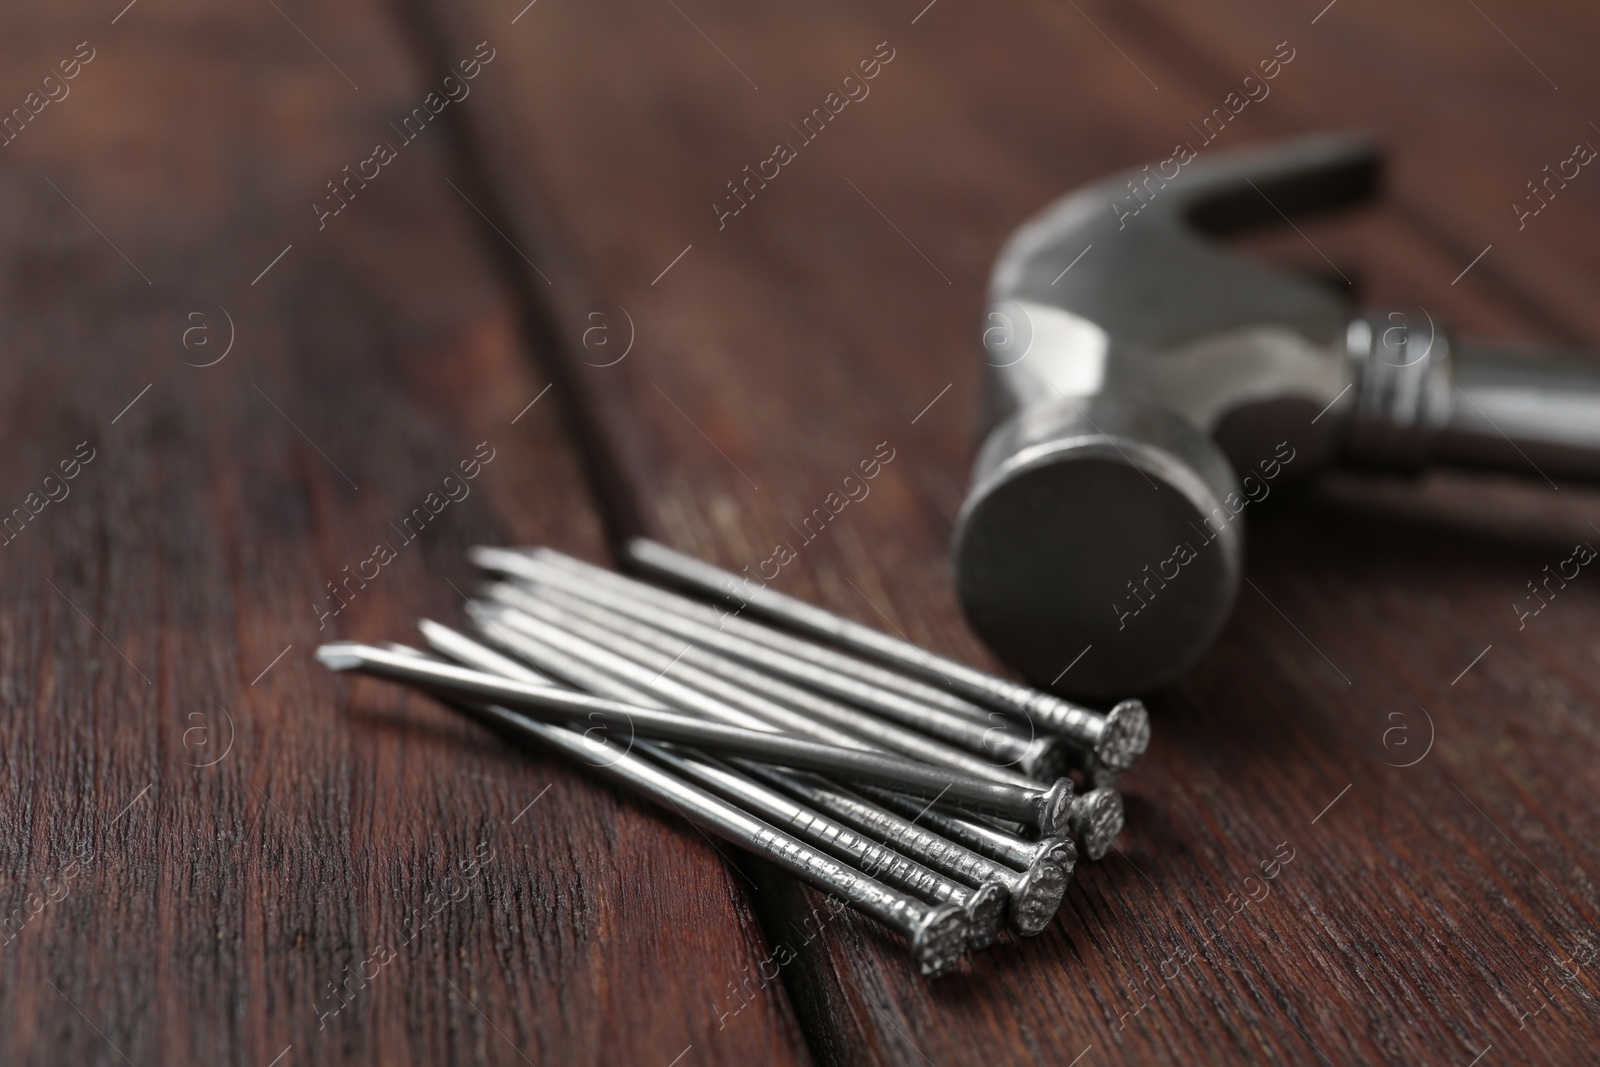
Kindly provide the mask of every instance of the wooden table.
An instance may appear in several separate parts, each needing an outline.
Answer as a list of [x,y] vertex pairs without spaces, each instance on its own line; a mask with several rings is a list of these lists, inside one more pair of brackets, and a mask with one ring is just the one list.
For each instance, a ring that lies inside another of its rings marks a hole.
[[[1185,681],[1151,698],[1156,738],[1125,786],[1130,824],[1115,854],[1080,869],[1058,922],[1040,939],[1003,943],[937,984],[915,977],[892,938],[855,915],[829,919],[819,896],[554,760],[508,748],[425,699],[327,674],[310,657],[325,638],[409,639],[414,616],[459,617],[471,543],[541,542],[601,561],[616,538],[641,531],[735,569],[762,561],[862,458],[891,454],[880,478],[782,571],[779,588],[981,663],[951,597],[945,546],[965,489],[978,370],[973,338],[988,266],[1009,230],[1054,195],[1119,167],[1165,157],[1265,59],[1293,55],[1207,151],[1333,126],[1376,128],[1394,148],[1390,195],[1381,209],[1252,243],[1285,265],[1357,277],[1371,305],[1422,309],[1465,330],[1600,342],[1600,177],[1585,171],[1521,226],[1513,205],[1579,142],[1600,144],[1595,13],[1572,3],[1208,3],[828,4],[802,11],[735,3],[249,2],[73,0],[0,13],[0,108],[15,108],[0,151],[2,511],[12,514],[0,560],[0,1059],[9,1064],[865,1063],[1575,1063],[1595,1057],[1600,857],[1595,834],[1600,597],[1585,574],[1521,628],[1513,604],[1600,521],[1600,497],[1577,485],[1438,474],[1415,481],[1335,476],[1251,513],[1248,585],[1218,646]],[[778,176],[729,194],[782,143]]]

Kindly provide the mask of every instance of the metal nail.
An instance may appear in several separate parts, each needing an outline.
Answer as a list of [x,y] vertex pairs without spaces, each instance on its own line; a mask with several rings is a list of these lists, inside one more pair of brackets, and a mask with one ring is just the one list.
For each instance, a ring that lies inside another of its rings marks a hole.
[[[975,886],[992,881],[1002,883],[1009,893],[1011,927],[1024,936],[1038,935],[1057,911],[1067,888],[1071,868],[1065,869],[1053,859],[1042,858],[1020,872],[880,807],[816,775],[798,772],[779,778],[769,769],[749,764],[748,772],[831,816],[905,852],[929,866]],[[1069,850],[1073,846],[1066,837],[1052,839]]]
[[[605,672],[586,661],[519,631],[494,627],[494,639],[539,668],[579,688],[609,699],[644,707],[664,707],[654,694]],[[1008,891],[1003,883],[992,881],[970,887],[947,879],[910,859],[905,861],[946,882],[938,891],[939,898],[963,905],[972,926],[973,948],[983,948],[992,943],[1007,912]],[[423,629],[430,643],[445,653],[486,670],[520,678],[531,674],[528,668],[438,624],[430,624],[434,629]],[[748,776],[760,777],[792,789],[800,787],[791,773],[743,760],[731,760],[731,764]],[[809,810],[801,825],[821,826],[826,817]],[[869,875],[897,884],[874,868],[863,868]],[[922,894],[922,885],[901,884],[897,887]],[[840,823],[832,836],[850,831]],[[753,788],[762,788],[749,777],[744,778]],[[892,856],[898,855],[872,839]],[[813,842],[828,845],[827,839]]]
[[[717,721],[750,730],[772,732],[778,728],[759,714],[707,694],[699,693],[676,678],[668,677],[659,665],[652,669],[594,642],[588,634],[570,630],[562,619],[546,610],[547,606],[536,602],[526,605],[529,610],[499,602],[469,604],[482,636],[587,691],[601,694],[607,678],[624,681],[631,691],[647,698],[637,706],[656,707],[658,697],[649,695],[659,690],[663,702],[691,714],[706,714]],[[585,665],[582,681],[574,676],[573,663]],[[865,743],[853,740],[838,747],[866,749]],[[561,653],[556,660],[540,653],[541,648]],[[832,744],[832,740],[807,734],[817,740]]]
[[1113,770],[1125,769],[1145,750],[1149,735],[1148,715],[1141,701],[1125,700],[1104,715],[1058,697],[984,672],[776,591],[755,580],[741,577],[647,539],[633,539],[624,548],[624,558],[639,570],[734,605],[808,635],[944,685],[963,696],[1067,736],[1094,753],[1101,764]]
[[[812,719],[729,682],[689,662],[684,648],[671,655],[554,603],[547,602],[520,590],[504,590],[507,605],[517,605],[505,618],[504,626],[519,629],[518,612],[533,616],[561,632],[569,650],[580,651],[582,641],[612,654],[608,656],[589,648],[588,659],[614,676],[625,678],[649,692],[658,692],[673,707],[693,714],[706,713],[735,725],[763,725],[842,747],[879,749],[856,735]],[[1070,828],[1075,798],[1068,779],[1058,779],[1056,783],[1071,798],[1056,812],[1040,812],[1040,820],[1060,816],[1060,822],[1028,821],[1046,836],[1064,833]],[[993,775],[978,775],[986,780],[1001,782],[1031,795],[1041,790],[1041,784],[1018,774],[1015,782]],[[619,664],[611,657],[621,657],[629,664]],[[690,646],[688,652],[701,651]]]
[[949,688],[932,684],[842,652],[833,647],[797,637],[792,631],[781,629],[746,616],[739,610],[723,611],[716,601],[698,600],[674,590],[648,583],[632,576],[601,568],[545,547],[521,550],[528,556],[590,578],[618,592],[631,595],[679,615],[715,625],[737,635],[935,707],[940,707],[971,717],[985,718],[991,710],[953,692]]
[[[668,642],[676,640],[679,646],[670,652],[649,645],[556,601],[545,596],[560,593],[540,586],[537,594],[520,588],[502,585],[493,587],[496,603],[479,608],[484,611],[502,610],[505,619],[537,618],[575,641],[604,650],[605,655],[592,652],[591,659],[609,673],[630,681],[647,692],[658,684],[679,699],[670,702],[684,711],[697,712],[695,693],[714,707],[713,716],[733,724],[773,729],[845,747],[865,749],[875,747],[856,734],[820,723],[786,706],[736,686],[688,661],[698,649],[680,639],[665,635]],[[567,597],[581,605],[588,605],[581,598]],[[518,630],[517,621],[501,623]]]
[[1068,837],[1043,838],[1038,841],[1026,841],[999,830],[979,820],[965,819],[942,807],[882,789],[863,785],[855,787],[858,793],[887,809],[908,818],[984,856],[1023,871],[1042,861],[1054,862],[1070,875],[1074,869],[1079,852]]
[[1113,788],[1100,786],[1074,797],[1068,815],[1069,827],[1084,855],[1092,861],[1098,861],[1108,853],[1125,824],[1125,810],[1122,795]]
[[470,667],[532,684],[557,684],[537,669],[501,653],[449,627],[430,619],[418,619],[417,627],[424,639],[434,651]]
[[[513,591],[515,601],[528,609],[506,605],[480,606],[479,614],[490,613],[498,620],[491,631],[498,638],[508,631],[530,636],[665,702],[671,709],[751,729],[802,733],[826,745],[875,752],[882,752],[860,738],[813,721],[665,654],[518,591]],[[957,805],[1021,820],[1048,836],[1068,831],[1074,798],[1071,780],[1062,777],[1046,785],[1024,778],[1021,785],[951,771],[940,794]],[[1004,811],[969,788],[972,782],[994,782],[991,797],[1009,791],[1015,798]],[[599,693],[597,686],[585,683],[582,687]]]
[[962,907],[971,925],[972,948],[986,948],[998,938],[1005,919],[1008,894],[997,884],[988,884],[975,889],[960,885],[885,845],[831,818],[806,808],[785,795],[713,761],[682,756],[656,745],[650,754],[681,775],[726,797],[768,822],[838,856],[868,876],[932,902],[947,902]]
[[708,624],[657,607],[575,572],[520,553],[475,548],[472,558],[482,566],[507,573],[514,560],[518,576],[552,585],[782,677],[843,700],[1003,764],[1014,764],[1034,778],[1054,779],[1066,761],[1069,747],[1049,735],[1024,739],[1007,730],[986,724],[983,719],[931,706],[719,629],[715,623]]
[[518,549],[479,547],[469,550],[469,556],[479,567],[521,580],[536,581],[539,572],[529,561],[542,563],[588,579],[620,595],[629,596],[676,615],[702,623],[780,651],[816,665],[926,704],[950,710],[969,718],[986,718],[990,710],[947,690],[809,641],[798,639],[795,635],[723,610],[714,605],[615,571],[608,570],[545,547]]
[[540,685],[518,682],[454,665],[428,662],[355,642],[335,642],[319,647],[316,658],[332,670],[353,670],[406,683],[447,696],[498,703],[537,718],[566,723],[596,723],[640,737],[682,743],[716,752],[740,755],[787,766],[826,771],[832,775],[882,784],[919,795],[943,796],[971,808],[1050,827],[1064,824],[1071,798],[1070,783],[1063,779],[1046,789],[1025,790],[863,749],[852,749],[623,704]]
[[[690,752],[668,753],[665,746],[645,745],[652,757],[683,764],[675,768],[739,802],[771,823],[842,857],[868,876],[913,893],[929,903],[951,903],[961,907],[968,918],[972,949],[986,948],[997,939],[1006,915],[1007,892],[998,882],[970,888],[893,851],[886,846],[766,788],[733,767]],[[523,680],[542,679],[538,672],[438,623],[422,619],[418,625],[428,643],[439,651],[477,669]],[[642,706],[662,706],[652,695],[574,659],[544,648],[545,669],[597,695]]]
[[[451,704],[483,720],[536,739],[580,761],[605,776],[676,811],[704,831],[753,852],[822,891],[834,894],[905,937],[922,974],[931,978],[950,972],[959,962],[970,940],[968,917],[954,904],[927,904],[820,853],[793,836],[771,826],[709,792],[680,779],[642,757],[628,753],[609,753],[604,763],[596,764],[592,743],[573,730],[536,722],[504,707],[467,700]],[[389,653],[416,666],[435,661],[413,655]],[[345,662],[336,654],[330,667]]]
[[[582,598],[548,586],[536,586],[524,595],[529,599],[536,597],[603,628],[603,632],[642,644],[677,661],[671,670],[694,669],[690,683],[703,691],[720,681],[732,686],[714,689],[714,694],[757,715],[774,702],[822,720],[807,734],[825,742],[849,746],[855,739],[850,732],[871,724],[863,739],[877,747],[898,751],[923,761],[1022,786],[1036,785],[1032,779],[1010,768],[996,766],[976,756],[892,723],[863,715],[853,709],[776,678]],[[1093,860],[1102,859],[1123,827],[1124,813],[1120,795],[1108,788],[1098,788],[1073,798],[1067,822],[1083,857]],[[764,698],[759,704],[748,702],[751,695]],[[702,673],[716,677],[711,682],[701,681]]]
[[980,756],[827,697],[744,664],[732,658],[558,588],[546,585],[529,585],[527,593],[676,660],[774,704],[797,711],[819,727],[828,727],[836,739],[851,735],[870,744],[981,777],[1023,785],[1036,784],[1034,780],[1011,768],[997,766]]
[[[833,785],[819,776],[744,762],[745,773],[838,816],[847,815],[846,823],[902,850],[931,867],[976,888],[994,884],[1006,895],[1013,927],[1031,936],[1041,930],[1058,907],[1076,858],[1071,841],[1052,837],[1037,844],[1015,841],[1016,849],[1034,848],[1035,856],[1017,865],[1019,871],[1039,870],[1020,879],[1015,871],[994,865],[989,858],[926,830]],[[650,702],[654,697],[548,645],[541,644],[517,632],[495,627],[493,637],[542,670],[579,686],[633,701]],[[490,671],[505,670],[509,660],[444,626],[429,624],[422,629],[430,644],[444,652]],[[509,677],[523,677],[529,668],[510,662]],[[1046,867],[1054,868],[1059,877],[1054,877]]]

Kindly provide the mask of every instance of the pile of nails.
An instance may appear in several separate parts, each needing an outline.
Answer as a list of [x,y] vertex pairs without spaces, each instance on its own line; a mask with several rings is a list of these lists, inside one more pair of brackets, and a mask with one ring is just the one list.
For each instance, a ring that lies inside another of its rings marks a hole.
[[1137,700],[1100,713],[945,658],[651,542],[638,539],[624,549],[628,569],[663,583],[651,584],[544,549],[474,548],[471,560],[495,578],[468,607],[476,638],[426,619],[419,625],[431,653],[398,645],[326,644],[316,654],[324,665],[413,685],[494,726],[556,750],[862,911],[903,937],[922,974],[936,976],[957,967],[967,950],[986,947],[1008,926],[1024,937],[1042,932],[1060,905],[1080,850],[1091,860],[1103,857],[1123,825],[1122,801],[1112,782],[1147,747],[1149,717]]

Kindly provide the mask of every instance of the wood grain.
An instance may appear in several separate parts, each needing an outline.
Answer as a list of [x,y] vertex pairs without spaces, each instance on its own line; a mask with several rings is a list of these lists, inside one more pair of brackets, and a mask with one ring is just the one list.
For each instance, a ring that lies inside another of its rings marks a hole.
[[[506,229],[579,267],[535,295],[568,342],[576,400],[599,427],[650,532],[735,569],[762,561],[879,441],[897,450],[868,499],[844,511],[778,578],[779,587],[965,658],[983,659],[950,600],[944,549],[964,491],[977,370],[972,340],[989,262],[1009,230],[1052,196],[1115,168],[1160,156],[1282,40],[1299,50],[1267,99],[1228,128],[1232,145],[1325,126],[1372,126],[1392,134],[1396,196],[1371,214],[1257,242],[1260,253],[1322,273],[1328,258],[1361,279],[1366,300],[1430,311],[1476,330],[1594,342],[1595,195],[1577,184],[1540,217],[1539,237],[1512,244],[1504,200],[1578,130],[1594,16],[1545,2],[1514,16],[1562,83],[1560,104],[1473,6],[1392,9],[1275,7],[1240,0],[1206,5],[833,6],[801,15],[728,4],[539,6],[523,14],[483,107],[462,115]],[[1596,1021],[1591,971],[1561,976],[1595,957],[1595,597],[1579,582],[1522,632],[1509,606],[1544,564],[1562,560],[1600,512],[1592,490],[1443,474],[1415,482],[1338,476],[1281,497],[1251,516],[1250,583],[1219,646],[1187,681],[1153,698],[1158,730],[1149,756],[1127,780],[1130,826],[1119,855],[1082,870],[1059,923],[1041,939],[998,947],[948,982],[921,983],[865,924],[844,921],[784,974],[815,1056],[827,1062],[1457,1062],[1564,1062],[1588,1056]],[[589,367],[572,311],[602,297],[628,310],[639,334],[634,352],[617,366]],[[803,146],[792,127],[884,40],[896,51],[870,90]],[[795,144],[796,156],[730,220],[712,207],[779,140]],[[781,879],[765,878],[753,900],[770,937],[779,937],[812,898]],[[497,4],[434,17],[445,40],[467,41],[508,19]],[[1493,242],[1492,254],[1455,282],[1476,251]]]
[[[6,358],[0,361],[0,501],[39,510],[0,550],[0,914],[0,1059],[9,1064],[667,1062],[712,1043],[739,1062],[804,1062],[804,1045],[781,987],[720,1026],[714,1005],[769,950],[734,869],[683,826],[550,759],[513,751],[430,702],[381,685],[339,682],[310,658],[328,636],[408,640],[417,614],[453,619],[471,577],[462,553],[473,542],[542,541],[593,554],[601,532],[560,407],[540,397],[519,314],[477,237],[478,215],[451,186],[445,135],[425,129],[320,229],[311,205],[436,86],[447,72],[415,64],[393,13],[369,3],[215,5],[142,2],[123,10],[82,3],[5,11],[0,99],[17,103],[85,39],[95,55],[0,153]],[[94,453],[50,504],[29,503],[63,486],[47,478],[83,441]],[[325,583],[365,568],[335,618]],[[328,991],[356,971],[343,1006]],[[362,569],[381,541],[394,558]],[[422,506],[421,532],[399,529]],[[464,481],[460,463],[486,460]]]

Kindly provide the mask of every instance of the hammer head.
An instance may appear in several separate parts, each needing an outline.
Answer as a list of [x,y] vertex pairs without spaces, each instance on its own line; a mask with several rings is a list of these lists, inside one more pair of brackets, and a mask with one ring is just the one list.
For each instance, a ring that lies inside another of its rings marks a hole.
[[1352,383],[1346,338],[1355,314],[1344,297],[1325,286],[1239,256],[1216,238],[1368,199],[1376,188],[1380,156],[1365,137],[1319,135],[1257,150],[1215,154],[1181,146],[1167,159],[1070,193],[1025,224],[1007,243],[993,270],[983,336],[985,363],[984,431],[971,492],[958,520],[954,550],[958,593],[972,625],[997,654],[1036,684],[1083,698],[1115,698],[1157,687],[1187,670],[1213,641],[1227,616],[1241,572],[1244,509],[1269,493],[1274,479],[1307,473],[1335,451],[1336,419],[1319,426],[1317,416]]

